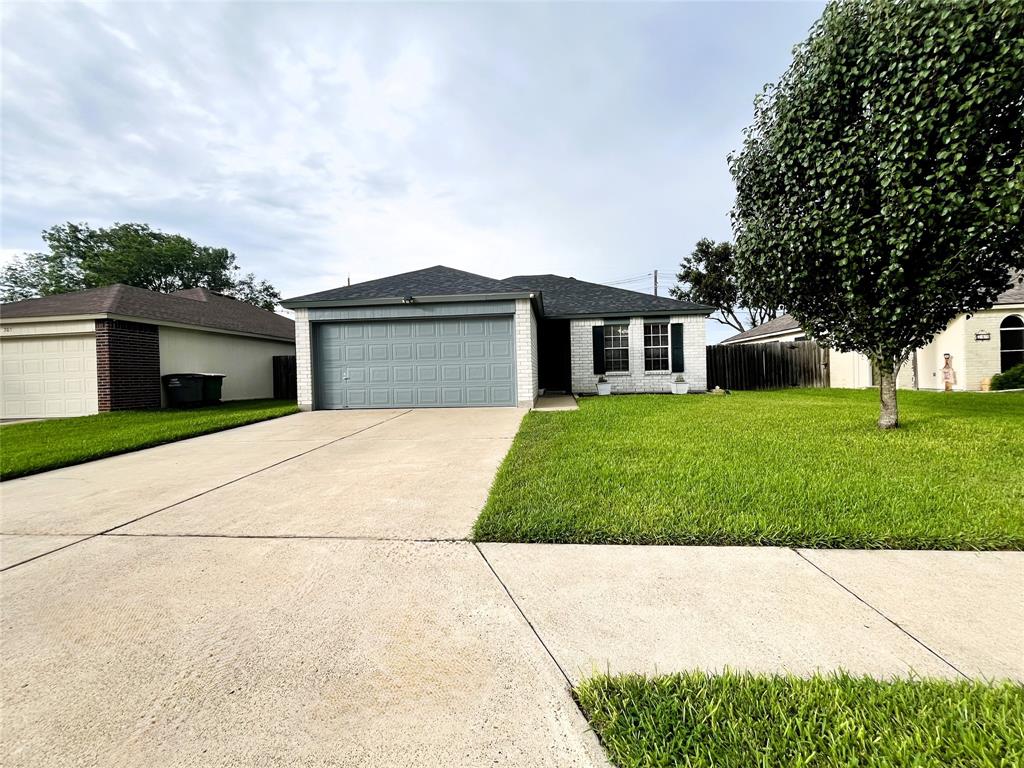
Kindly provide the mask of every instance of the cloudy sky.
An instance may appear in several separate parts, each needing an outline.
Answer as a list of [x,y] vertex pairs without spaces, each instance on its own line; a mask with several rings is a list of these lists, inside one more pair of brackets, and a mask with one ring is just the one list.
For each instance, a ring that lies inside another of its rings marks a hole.
[[727,238],[733,191],[725,160],[751,118],[753,97],[765,83],[778,77],[822,8],[814,3],[430,4],[252,3],[184,3],[4,4],[2,13],[2,254],[41,249],[40,230],[69,219],[101,225],[136,220],[235,251],[242,266],[294,295],[440,263],[497,277],[551,271],[603,283],[638,278],[622,286],[651,291],[649,273],[659,268],[664,286],[679,259],[700,237]]

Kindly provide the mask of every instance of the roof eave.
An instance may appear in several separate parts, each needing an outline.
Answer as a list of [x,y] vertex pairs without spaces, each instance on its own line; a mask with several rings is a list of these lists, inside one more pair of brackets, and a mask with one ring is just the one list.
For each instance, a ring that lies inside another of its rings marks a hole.
[[445,303],[457,301],[483,301],[506,300],[524,298],[534,299],[538,297],[539,292],[522,291],[517,292],[438,295],[425,296],[419,295],[414,295],[407,297],[400,296],[383,298],[351,299],[331,299],[309,300],[300,298],[282,301],[281,306],[291,309],[300,308],[373,306],[403,304],[406,298],[412,298],[414,303]]
[[241,336],[294,344],[294,334],[288,336],[233,329],[210,325],[172,321],[141,316],[107,312],[98,313],[55,315],[51,314],[9,318],[3,318],[4,325],[77,321],[88,320],[116,320],[148,325],[173,327],[182,329]]
[[659,309],[657,310],[636,310],[612,312],[560,313],[548,313],[543,316],[548,319],[597,319],[611,317],[664,317],[678,315],[692,315],[709,316],[713,310],[695,309]]

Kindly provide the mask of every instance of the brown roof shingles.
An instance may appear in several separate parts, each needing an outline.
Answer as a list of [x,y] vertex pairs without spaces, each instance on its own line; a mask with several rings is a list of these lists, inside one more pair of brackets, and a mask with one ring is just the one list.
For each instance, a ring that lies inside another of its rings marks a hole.
[[266,336],[289,341],[294,340],[294,322],[290,319],[256,307],[245,302],[215,293],[204,288],[197,288],[166,294],[120,284],[14,302],[0,305],[0,317],[9,318],[52,317],[90,315],[112,315],[156,322],[163,322]]

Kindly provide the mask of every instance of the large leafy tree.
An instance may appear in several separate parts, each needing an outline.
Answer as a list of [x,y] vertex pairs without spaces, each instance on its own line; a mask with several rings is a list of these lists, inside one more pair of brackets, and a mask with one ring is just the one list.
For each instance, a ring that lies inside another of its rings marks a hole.
[[715,307],[717,311],[712,318],[741,332],[779,316],[783,311],[777,307],[762,307],[751,302],[740,289],[735,270],[735,249],[731,242],[715,242],[707,238],[701,238],[689,256],[683,259],[676,277],[678,284],[670,289],[670,294],[677,299],[691,301]]
[[816,338],[832,348],[866,354],[879,371],[882,429],[898,426],[895,375],[914,349],[926,343],[957,315],[987,308],[1010,283],[1011,270],[1024,266],[1024,232],[1021,211],[1024,177],[1024,0],[950,2],[882,0],[839,0],[829,5],[806,41],[796,48],[790,69],[755,101],[755,122],[747,129],[742,150],[729,158],[738,198],[733,212],[739,283],[756,303],[784,306]]
[[69,223],[44,230],[42,237],[49,251],[28,254],[7,265],[0,274],[0,288],[3,300],[9,301],[119,283],[165,292],[195,287],[205,287],[272,311],[280,300],[280,295],[269,282],[257,280],[252,273],[240,276],[235,255],[226,249],[201,246],[185,236],[160,232],[144,224],[130,223],[95,229],[86,224]]

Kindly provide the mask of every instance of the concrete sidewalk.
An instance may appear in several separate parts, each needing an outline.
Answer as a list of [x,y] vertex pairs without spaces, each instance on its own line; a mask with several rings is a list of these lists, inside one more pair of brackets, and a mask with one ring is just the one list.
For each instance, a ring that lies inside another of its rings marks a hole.
[[576,682],[596,671],[658,673],[700,669],[716,671],[728,668],[768,673],[785,672],[803,675],[840,669],[881,678],[900,676],[999,678],[1024,679],[1024,552],[839,551],[799,550],[765,547],[693,547],[483,544],[479,547],[566,675]]
[[606,758],[573,701],[569,686],[594,671],[666,672],[725,668],[804,674],[841,668],[885,678],[895,675],[1024,678],[1024,553],[794,551],[787,549],[473,544],[465,540],[524,412],[511,410],[312,412],[0,484],[0,595],[4,621],[0,660],[0,765],[219,765],[607,766]]

